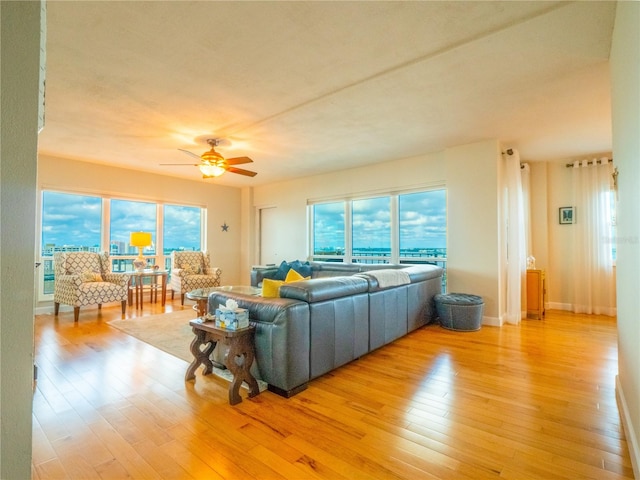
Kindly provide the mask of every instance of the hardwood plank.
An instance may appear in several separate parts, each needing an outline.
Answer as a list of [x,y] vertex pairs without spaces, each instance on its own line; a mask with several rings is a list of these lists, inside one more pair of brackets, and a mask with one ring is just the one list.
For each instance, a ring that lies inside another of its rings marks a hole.
[[[33,400],[33,478],[138,478],[285,479],[476,479],[629,479],[634,477],[615,396],[615,377],[617,373],[617,339],[615,318],[549,311],[544,321],[526,320],[520,326],[484,327],[476,332],[453,332],[434,325],[427,326],[311,382],[308,389],[287,400],[267,391],[234,407],[228,405],[228,383],[216,377],[197,374],[196,382],[183,382],[187,363],[108,326],[108,320],[122,317],[118,306],[84,312],[76,325],[72,312],[36,316],[35,342],[39,375]],[[144,312],[128,309],[127,320],[163,312],[161,305],[145,305]],[[168,301],[164,311],[186,309],[178,301]]]
[[[130,443],[123,437],[104,419],[90,424],[90,428],[99,439],[106,445],[113,457],[126,474],[122,478],[128,477],[142,480],[151,479],[158,479],[162,478],[158,472],[145,461],[137,451],[134,445]],[[110,477],[114,479],[119,477]]]

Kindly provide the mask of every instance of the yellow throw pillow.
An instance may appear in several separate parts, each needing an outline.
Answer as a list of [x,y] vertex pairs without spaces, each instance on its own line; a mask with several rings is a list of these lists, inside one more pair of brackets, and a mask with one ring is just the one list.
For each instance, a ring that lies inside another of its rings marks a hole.
[[87,270],[82,273],[81,277],[83,282],[102,282],[103,280],[101,274],[98,272]]
[[201,273],[200,271],[200,267],[189,264],[182,264],[181,267],[183,275],[196,275]]
[[284,281],[265,278],[262,284],[262,297],[267,298],[274,298],[279,297],[279,290],[281,285],[285,283]]
[[307,280],[311,277],[304,277],[299,273],[292,268],[287,274],[285,279],[285,283],[288,283],[296,281],[305,280]]

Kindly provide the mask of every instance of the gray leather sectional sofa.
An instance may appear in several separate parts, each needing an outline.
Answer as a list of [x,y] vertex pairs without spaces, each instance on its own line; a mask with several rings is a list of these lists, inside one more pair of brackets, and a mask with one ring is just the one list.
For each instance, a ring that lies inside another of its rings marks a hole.
[[[434,320],[436,316],[434,298],[441,290],[443,269],[434,265],[390,265],[342,264],[326,262],[311,262],[312,274],[310,280],[288,283],[280,286],[280,298],[266,298],[229,292],[215,292],[210,295],[208,304],[209,312],[214,313],[216,307],[230,298],[235,299],[240,307],[248,309],[250,319],[256,326],[255,344],[258,370],[257,376],[269,384],[269,390],[289,398],[307,387],[309,381],[362,356]],[[252,272],[252,283],[257,286],[268,271],[262,270]]]

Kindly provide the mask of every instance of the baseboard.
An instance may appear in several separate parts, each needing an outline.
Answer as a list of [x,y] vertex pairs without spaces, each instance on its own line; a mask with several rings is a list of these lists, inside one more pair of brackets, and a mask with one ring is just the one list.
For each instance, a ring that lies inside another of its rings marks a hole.
[[[52,301],[49,305],[45,305],[34,308],[34,315],[53,314],[54,312],[54,306]],[[59,308],[59,313],[73,312],[73,307],[68,305],[61,304]],[[94,310],[98,310],[98,305],[96,304],[81,306],[81,311]],[[115,306],[120,307],[121,303],[119,302],[111,302],[102,306]],[[127,308],[130,308],[127,304]]]
[[483,316],[482,321],[482,325],[491,326],[495,326],[500,327],[502,326],[502,322],[500,318],[499,317],[495,317]]
[[34,314],[37,315],[41,315],[49,313],[53,313],[53,306],[43,306],[41,307],[36,307],[34,310]]
[[634,474],[634,478],[640,479],[640,470],[638,464],[640,460],[640,449],[639,449],[637,436],[632,424],[627,403],[622,386],[619,381],[619,376],[616,374],[616,397],[618,401],[618,408],[620,412],[624,431],[627,441],[628,448]]
[[573,309],[573,304],[563,303],[554,302],[550,302],[544,307],[548,310],[555,310],[572,311]]
[[[546,305],[546,310],[558,310],[574,312],[574,304],[560,303],[551,302]],[[617,315],[617,307],[596,307],[595,310],[600,310],[600,315],[615,316]]]

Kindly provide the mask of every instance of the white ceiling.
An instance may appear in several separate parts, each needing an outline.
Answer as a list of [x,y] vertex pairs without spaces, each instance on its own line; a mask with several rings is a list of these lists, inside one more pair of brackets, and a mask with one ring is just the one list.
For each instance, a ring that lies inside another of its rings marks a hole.
[[519,150],[522,158],[530,161],[564,159],[611,151],[609,56],[616,2],[238,2],[180,1],[174,2],[48,1],[47,10],[46,124],[39,141],[39,153],[187,178],[202,179],[194,166],[159,166],[163,163],[194,163],[179,147],[200,154],[209,148],[193,139],[207,134],[230,140],[232,146],[218,149],[225,157],[250,156],[255,163],[241,166],[259,173],[253,178],[227,173],[220,178],[201,181],[234,186],[256,185],[418,155],[494,137]]

